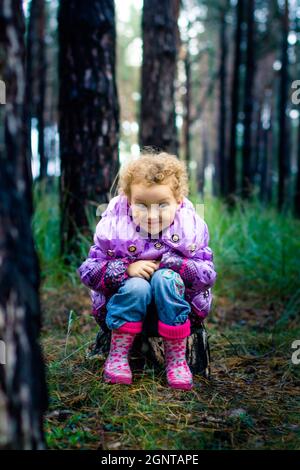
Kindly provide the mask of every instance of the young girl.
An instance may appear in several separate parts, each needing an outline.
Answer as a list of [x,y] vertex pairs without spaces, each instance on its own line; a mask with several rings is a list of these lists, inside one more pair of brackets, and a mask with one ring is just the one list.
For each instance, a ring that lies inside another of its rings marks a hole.
[[132,384],[132,374],[128,360],[128,355],[136,334],[140,334],[150,301],[154,300],[158,314],[158,333],[163,339],[165,355],[167,381],[170,387],[188,390],[193,387],[193,377],[186,360],[186,348],[187,338],[191,332],[190,315],[198,316],[201,320],[206,317],[210,309],[212,300],[211,289],[216,279],[212,251],[208,246],[209,237],[207,225],[197,213],[188,197],[188,178],[185,164],[175,156],[165,153],[145,154],[121,167],[118,188],[118,195],[111,199],[96,228],[93,245],[90,249],[88,257],[78,269],[82,282],[90,288],[93,302],[93,313],[98,321],[101,316],[108,328],[112,330],[110,350],[104,366],[104,382]]

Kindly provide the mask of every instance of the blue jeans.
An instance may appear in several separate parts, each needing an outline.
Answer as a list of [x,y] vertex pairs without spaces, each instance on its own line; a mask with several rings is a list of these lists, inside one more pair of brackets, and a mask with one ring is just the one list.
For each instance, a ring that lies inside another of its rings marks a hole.
[[119,287],[118,292],[112,295],[106,306],[107,310],[106,321],[108,328],[115,330],[127,322],[135,322],[144,321],[149,304],[154,300],[158,315],[159,320],[164,323],[173,326],[185,323],[191,310],[190,304],[185,300],[184,295],[185,287],[182,279],[180,275],[171,269],[163,268],[154,272],[149,281],[143,278],[137,277],[130,277]]

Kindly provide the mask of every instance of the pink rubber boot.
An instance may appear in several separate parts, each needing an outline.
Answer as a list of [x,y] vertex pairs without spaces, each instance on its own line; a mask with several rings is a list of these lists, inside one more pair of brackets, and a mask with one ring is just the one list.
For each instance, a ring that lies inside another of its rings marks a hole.
[[190,334],[190,320],[188,319],[184,324],[180,325],[172,326],[165,324],[160,321],[158,323],[158,332],[163,338],[165,354],[167,382],[169,386],[177,389],[190,390],[193,386],[193,377],[189,367],[186,361],[186,350],[187,338]]
[[118,329],[112,330],[110,350],[109,354],[104,365],[104,372],[103,376],[105,382],[109,383],[132,384],[132,372],[128,360],[128,356],[136,334],[142,332],[142,322],[127,322]]

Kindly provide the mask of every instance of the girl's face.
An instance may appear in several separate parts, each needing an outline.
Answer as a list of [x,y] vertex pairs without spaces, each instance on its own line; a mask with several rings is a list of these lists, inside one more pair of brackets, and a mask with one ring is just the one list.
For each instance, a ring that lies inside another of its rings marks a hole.
[[174,220],[177,208],[181,205],[182,199],[176,200],[170,187],[168,184],[161,185],[157,184],[148,187],[141,183],[131,185],[131,197],[129,198],[129,202],[131,210],[131,214],[136,225],[139,225],[145,232],[149,232],[153,235],[159,234],[159,232],[170,226],[173,221]]

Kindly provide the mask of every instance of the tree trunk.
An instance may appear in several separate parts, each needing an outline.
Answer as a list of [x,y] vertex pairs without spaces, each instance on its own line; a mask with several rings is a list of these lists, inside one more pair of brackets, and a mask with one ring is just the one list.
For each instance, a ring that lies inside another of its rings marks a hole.
[[40,163],[39,180],[44,179],[47,175],[47,161],[45,153],[45,140],[44,136],[45,120],[45,102],[46,80],[46,66],[45,43],[45,0],[38,0],[38,20],[37,24],[38,32],[37,36],[38,38],[38,91],[37,117],[38,121],[38,150]]
[[286,192],[287,180],[289,175],[290,157],[288,137],[288,119],[286,114],[288,99],[289,78],[288,69],[289,64],[288,57],[288,45],[289,23],[289,11],[288,0],[285,0],[285,4],[284,11],[282,15],[282,53],[280,75],[280,85],[279,89],[280,93],[279,98],[279,135],[278,158],[278,209],[284,211],[287,193]]
[[244,97],[244,132],[243,147],[242,170],[242,198],[247,199],[252,194],[253,188],[253,175],[251,174],[252,140],[252,126],[253,104],[254,97],[253,94],[255,60],[254,59],[254,0],[248,0],[247,5],[247,40],[246,63]]
[[216,176],[219,184],[217,186],[219,196],[224,197],[226,193],[226,124],[227,120],[226,103],[226,94],[227,72],[226,63],[228,51],[226,33],[226,10],[222,10],[220,21],[221,22],[219,39],[220,53],[219,80],[220,87],[219,106],[219,137],[218,160],[216,163]]
[[7,94],[5,109],[5,147],[1,148],[0,159],[0,328],[1,349],[3,354],[0,367],[0,449],[43,449],[45,445],[43,431],[42,418],[47,406],[47,396],[44,367],[39,341],[39,335],[41,323],[39,296],[39,267],[31,230],[30,212],[33,202],[28,200],[31,190],[26,159],[26,136],[24,132],[24,97],[25,83],[24,54],[24,21],[21,1],[6,0],[5,5],[0,1],[0,66],[4,71],[4,80],[6,84]]
[[[298,120],[298,124],[297,145],[297,172],[295,189],[294,200],[294,212],[296,217],[300,219],[300,116],[299,114]],[[298,76],[299,77],[300,75],[300,47],[299,40],[296,47],[297,68]],[[299,36],[300,30],[300,19],[298,18],[296,23],[297,29],[297,33]]]
[[179,37],[177,22],[179,11],[180,0],[167,1],[155,0],[144,0],[142,23],[143,57],[141,84],[141,95],[140,133],[139,138],[141,147],[149,146],[177,154],[178,148],[175,115],[175,85],[177,52]]
[[229,206],[233,207],[235,199],[237,186],[236,164],[237,152],[236,133],[238,121],[239,103],[240,76],[241,54],[242,27],[243,13],[243,4],[242,0],[238,0],[237,5],[236,22],[235,45],[234,70],[233,75],[231,98],[231,120],[230,145],[228,163],[227,199]]
[[272,152],[271,145],[272,123],[272,90],[266,90],[262,112],[263,112],[264,119],[261,125],[261,148],[260,157],[261,161],[260,170],[260,200],[266,205],[271,203],[272,185]]
[[75,238],[78,232],[86,236],[91,236],[91,231],[88,225],[90,210],[95,217],[95,205],[109,202],[109,191],[113,180],[119,169],[118,150],[119,126],[119,109],[115,76],[115,44],[116,38],[114,0],[92,0],[88,2],[81,0],[61,0],[58,18],[60,52],[59,55],[59,75],[60,79],[59,102],[60,118],[59,122],[61,169],[60,187],[61,209],[61,251],[63,255],[79,252],[81,240]]
[[184,96],[184,112],[183,131],[184,149],[185,159],[187,167],[189,179],[190,181],[191,175],[191,170],[190,166],[191,158],[190,143],[191,137],[190,133],[191,121],[191,66],[189,48],[189,43],[187,42],[186,46],[186,50],[184,59],[185,75],[186,80],[185,84],[186,88],[186,92]]

